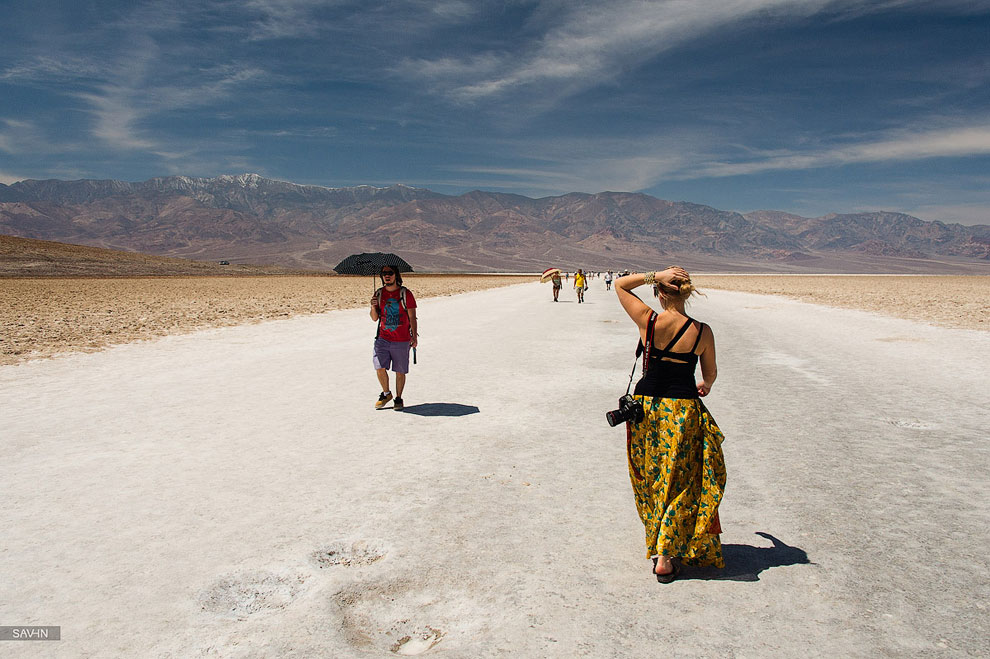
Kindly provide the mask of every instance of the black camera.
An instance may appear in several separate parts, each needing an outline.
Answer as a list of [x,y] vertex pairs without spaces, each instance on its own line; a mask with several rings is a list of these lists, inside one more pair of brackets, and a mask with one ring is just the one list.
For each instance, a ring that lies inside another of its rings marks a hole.
[[642,422],[645,417],[644,410],[641,402],[636,400],[632,395],[626,394],[617,401],[619,405],[618,409],[606,412],[606,417],[607,421],[611,427],[615,427],[621,423],[629,421],[636,423]]

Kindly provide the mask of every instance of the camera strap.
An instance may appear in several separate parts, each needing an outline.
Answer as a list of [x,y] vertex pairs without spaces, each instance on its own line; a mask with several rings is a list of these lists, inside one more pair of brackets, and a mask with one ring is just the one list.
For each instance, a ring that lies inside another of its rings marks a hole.
[[651,348],[653,343],[655,324],[658,315],[655,311],[651,311],[647,326],[645,347],[642,340],[639,341],[636,352],[633,368],[631,372],[626,394],[629,394],[634,376],[637,363],[641,353],[643,356],[643,373],[645,374],[648,368],[648,362]]

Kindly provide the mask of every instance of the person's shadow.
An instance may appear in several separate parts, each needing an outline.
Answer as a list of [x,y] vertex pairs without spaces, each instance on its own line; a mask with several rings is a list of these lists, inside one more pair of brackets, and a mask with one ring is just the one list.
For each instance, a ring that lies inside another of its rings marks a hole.
[[804,550],[786,544],[766,532],[757,532],[756,534],[771,541],[773,547],[758,547],[749,545],[727,544],[722,545],[725,568],[720,570],[716,568],[684,566],[683,579],[753,581],[759,581],[759,574],[766,569],[801,564],[812,564]]
[[452,403],[424,403],[405,407],[402,412],[422,416],[441,416],[452,417],[463,416],[478,413],[480,412],[479,407],[475,406]]

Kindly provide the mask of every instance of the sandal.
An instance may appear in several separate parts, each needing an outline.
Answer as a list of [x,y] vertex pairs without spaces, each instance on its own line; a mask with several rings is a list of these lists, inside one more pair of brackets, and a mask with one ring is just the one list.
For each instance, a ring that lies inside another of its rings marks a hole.
[[672,569],[670,572],[662,574],[657,574],[655,571],[659,557],[653,557],[653,573],[659,583],[668,584],[674,581],[680,572],[680,569],[676,563],[672,561]]

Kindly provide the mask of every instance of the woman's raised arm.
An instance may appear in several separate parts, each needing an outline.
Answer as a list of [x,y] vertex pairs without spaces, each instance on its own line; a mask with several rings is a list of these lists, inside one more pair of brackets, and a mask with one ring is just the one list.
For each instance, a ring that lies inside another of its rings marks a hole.
[[678,267],[672,267],[665,270],[649,273],[635,273],[618,278],[614,282],[615,290],[621,304],[628,315],[642,330],[646,327],[651,310],[649,306],[633,293],[632,289],[647,283],[658,282],[669,285],[674,278],[688,279],[689,275],[686,271]]

